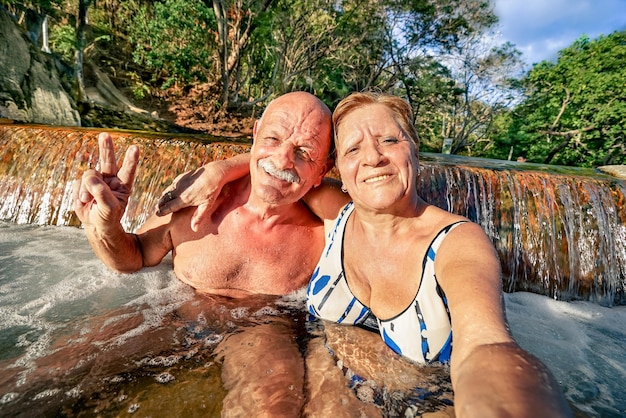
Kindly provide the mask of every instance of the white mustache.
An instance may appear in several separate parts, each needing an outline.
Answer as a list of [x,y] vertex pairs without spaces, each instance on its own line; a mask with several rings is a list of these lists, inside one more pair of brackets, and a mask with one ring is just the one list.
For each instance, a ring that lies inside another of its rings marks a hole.
[[289,170],[283,170],[277,169],[273,163],[267,157],[258,161],[258,166],[267,172],[267,173],[287,182],[299,184],[300,183],[300,179],[296,172]]

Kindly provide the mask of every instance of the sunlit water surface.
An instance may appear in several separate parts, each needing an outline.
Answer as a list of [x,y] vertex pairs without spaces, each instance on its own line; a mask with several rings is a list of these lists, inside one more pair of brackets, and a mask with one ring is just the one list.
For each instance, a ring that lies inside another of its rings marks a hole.
[[[267,298],[234,301],[198,295],[173,277],[170,261],[130,276],[111,273],[94,257],[81,229],[66,227],[45,227],[0,223],[0,416],[231,416],[254,415],[265,409],[271,417],[296,411],[313,416],[414,416],[431,413],[441,417],[453,414],[448,372],[446,367],[419,368],[400,360],[380,344],[377,336],[352,327],[327,327],[324,334],[320,325],[305,318],[302,292],[281,299]],[[626,325],[626,306],[607,308],[585,302],[561,302],[529,293],[506,294],[507,314],[513,333],[520,344],[547,364],[560,383],[577,416],[617,417],[626,415]]]

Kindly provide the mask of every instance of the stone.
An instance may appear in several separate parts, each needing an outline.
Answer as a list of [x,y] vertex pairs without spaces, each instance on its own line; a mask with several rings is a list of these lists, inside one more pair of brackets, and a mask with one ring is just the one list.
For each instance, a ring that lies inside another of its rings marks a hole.
[[598,169],[606,173],[618,178],[622,179],[626,179],[626,165],[608,165],[606,166],[602,166],[598,167]]
[[9,13],[4,8],[0,8],[0,118],[9,119],[25,123],[29,123],[68,126],[81,126],[80,115],[70,95],[65,91],[62,84],[52,56],[40,51],[38,47],[32,43],[26,34],[14,21]]

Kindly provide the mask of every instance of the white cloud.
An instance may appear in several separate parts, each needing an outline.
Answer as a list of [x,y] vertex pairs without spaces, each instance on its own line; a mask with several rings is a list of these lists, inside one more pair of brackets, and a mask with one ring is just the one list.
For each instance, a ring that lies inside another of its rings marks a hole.
[[519,50],[523,52],[525,60],[529,65],[543,60],[555,60],[558,51],[570,45],[577,39],[584,34],[594,38],[602,34],[607,35],[617,30],[626,30],[626,0],[492,0],[495,12],[500,19],[500,30],[503,40],[515,44]]

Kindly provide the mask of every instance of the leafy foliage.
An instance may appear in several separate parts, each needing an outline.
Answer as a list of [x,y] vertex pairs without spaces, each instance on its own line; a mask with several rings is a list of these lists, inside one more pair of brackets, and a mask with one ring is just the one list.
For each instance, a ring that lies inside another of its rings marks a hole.
[[[15,13],[34,10],[35,16],[52,15],[50,43],[53,50],[67,61],[75,61],[76,74],[80,74],[79,58],[74,57],[78,44],[88,55],[106,40],[109,45],[130,45],[134,63],[104,58],[100,61],[111,68],[123,66],[124,82],[137,99],[146,97],[157,88],[182,87],[181,93],[199,85],[213,109],[223,111],[260,106],[279,94],[295,90],[311,91],[332,107],[348,93],[372,88],[406,97],[413,109],[423,151],[441,151],[443,138],[451,138],[453,153],[508,159],[524,155],[531,161],[586,166],[623,163],[626,153],[624,135],[626,120],[626,33],[619,32],[593,40],[583,37],[561,52],[557,63],[541,62],[522,78],[520,54],[512,44],[495,44],[497,19],[489,0],[101,0],[70,0],[22,1],[0,0]],[[78,31],[80,5],[89,9],[89,26]]]
[[532,161],[564,165],[589,166],[626,163],[626,65],[626,30],[592,40],[584,36],[575,41],[573,45],[561,51],[556,64],[545,61],[535,65],[523,80],[526,91],[525,101],[513,112],[513,118],[509,126],[510,136],[515,139],[515,144]]
[[133,16],[127,27],[131,42],[136,46],[133,56],[135,62],[154,72],[153,82],[162,81],[164,88],[177,82],[207,81],[211,72],[216,70],[210,66],[211,46],[215,46],[214,39],[215,18],[212,10],[202,0],[166,0],[138,6],[129,3],[122,6],[128,8],[135,6],[134,13],[127,13]]

